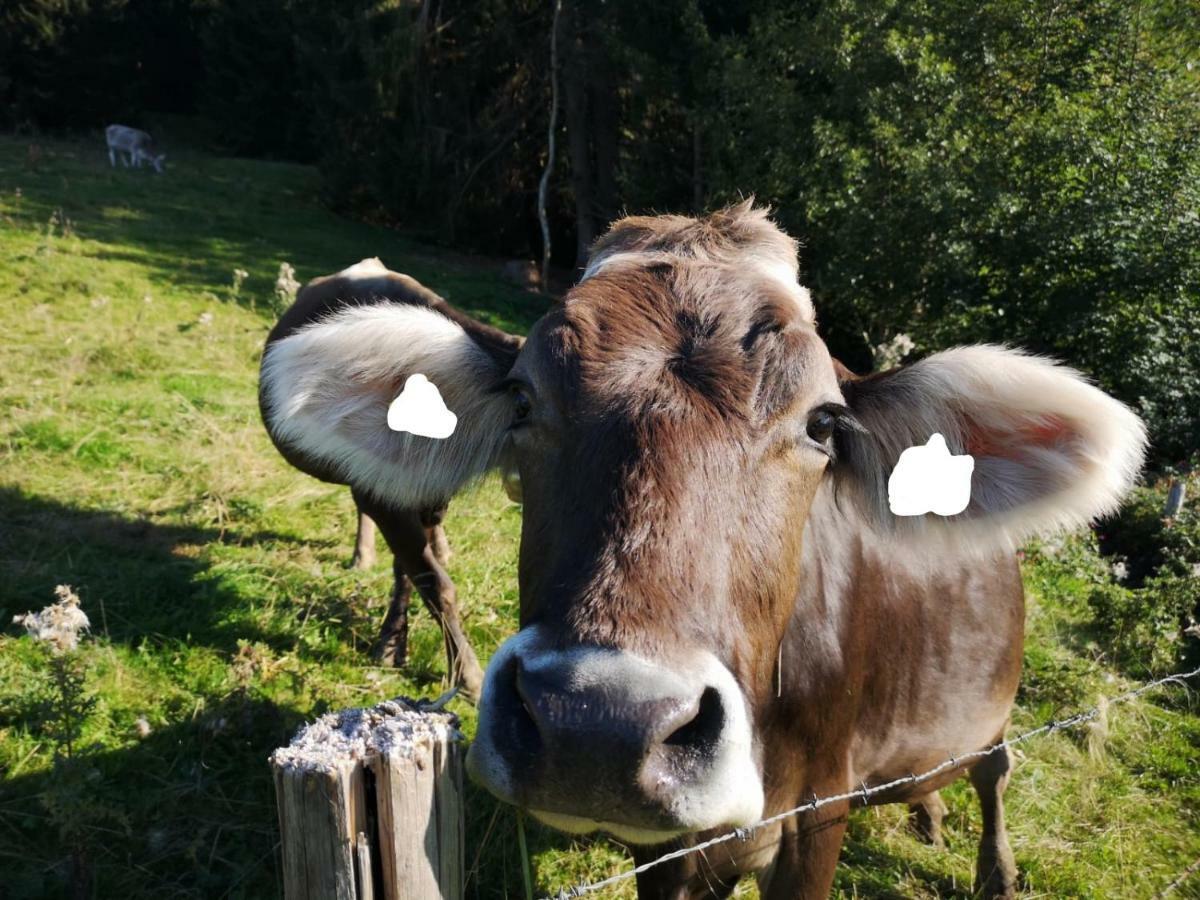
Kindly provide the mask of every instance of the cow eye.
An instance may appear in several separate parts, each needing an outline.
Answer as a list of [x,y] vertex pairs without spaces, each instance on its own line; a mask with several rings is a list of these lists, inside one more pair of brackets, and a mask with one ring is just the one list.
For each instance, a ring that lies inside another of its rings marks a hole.
[[811,413],[807,425],[807,433],[810,439],[820,445],[826,445],[832,438],[837,426],[837,416],[829,410],[824,408],[819,408]]
[[532,407],[531,402],[527,394],[521,388],[513,388],[512,393],[513,407],[514,411],[513,418],[513,424],[518,425],[525,424],[528,420],[532,411]]

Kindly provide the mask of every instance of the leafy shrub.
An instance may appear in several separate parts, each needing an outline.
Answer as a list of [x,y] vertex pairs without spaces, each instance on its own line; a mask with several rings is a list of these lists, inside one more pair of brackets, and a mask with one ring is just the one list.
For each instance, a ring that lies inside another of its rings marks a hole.
[[1087,603],[1092,608],[1094,629],[1111,661],[1127,671],[1139,676],[1160,675],[1174,670],[1179,666],[1184,650],[1181,639],[1181,623],[1195,610],[1196,600],[1195,582],[1189,586],[1180,578],[1165,578],[1152,580],[1144,588],[1128,589],[1114,583],[1095,586],[1087,596]]
[[1033,551],[1038,562],[1081,580],[1087,586],[1084,595],[1090,618],[1089,629],[1107,657],[1124,669],[1144,676],[1176,669],[1190,650],[1185,638],[1200,617],[1200,507],[1195,498],[1200,478],[1193,477],[1188,485],[1194,501],[1171,520],[1161,518],[1167,492],[1165,483],[1137,488],[1120,514],[1102,525],[1099,536],[1090,533],[1065,540],[1058,551],[1048,556],[1043,549]]

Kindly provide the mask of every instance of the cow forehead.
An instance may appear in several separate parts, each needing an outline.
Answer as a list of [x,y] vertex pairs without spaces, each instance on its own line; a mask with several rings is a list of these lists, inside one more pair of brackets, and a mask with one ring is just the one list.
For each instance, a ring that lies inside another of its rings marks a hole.
[[563,405],[594,413],[642,411],[669,420],[707,419],[751,423],[773,418],[795,398],[835,383],[830,360],[805,309],[772,272],[700,260],[677,259],[640,265],[616,265],[596,272],[569,292],[562,305],[536,325],[513,372],[514,377],[550,387]]
[[751,199],[698,219],[672,215],[628,217],[617,222],[594,245],[582,279],[586,281],[597,274],[615,269],[693,261],[716,264],[751,277],[770,280],[793,301],[797,313],[810,322],[816,321],[809,292],[798,283],[798,244],[772,221],[766,208],[755,207]]

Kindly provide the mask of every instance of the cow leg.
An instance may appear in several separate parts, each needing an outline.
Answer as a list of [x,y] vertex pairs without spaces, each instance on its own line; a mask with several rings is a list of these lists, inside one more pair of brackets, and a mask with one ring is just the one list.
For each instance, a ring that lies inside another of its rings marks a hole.
[[446,506],[427,509],[422,511],[421,516],[422,523],[427,531],[427,542],[433,547],[435,558],[443,568],[447,566],[452,555],[450,546],[442,524],[447,510]]
[[[701,852],[658,865],[636,876],[638,900],[723,900],[731,895],[737,884],[736,877],[731,881],[720,880],[711,870]],[[671,850],[676,849],[676,845],[664,845],[653,847],[632,847],[635,864],[640,866]],[[718,849],[710,852],[722,852]]]
[[351,563],[351,567],[358,570],[366,570],[372,568],[376,562],[376,549],[375,545],[376,531],[375,523],[362,508],[358,506],[357,513],[357,527],[355,548]]
[[[412,586],[397,548],[399,543],[409,539],[402,528],[380,525],[392,553],[394,582],[391,598],[377,640],[374,654],[383,666],[403,667],[407,658],[408,616]],[[351,488],[358,515],[358,529],[352,567],[365,568],[363,550],[369,547],[370,563],[374,563],[374,544],[375,522],[394,517],[403,519],[405,513],[394,514],[380,506],[366,496]],[[370,540],[366,539],[366,532],[370,532]],[[420,546],[414,551],[420,553]]]
[[429,542],[434,549],[435,556],[439,563],[443,567],[447,566],[453,554],[443,527],[439,524],[429,530]]
[[942,833],[942,824],[947,808],[938,791],[934,791],[909,803],[910,828],[921,841],[936,847],[944,847],[944,839]]
[[[387,510],[369,502],[363,504],[382,532],[399,567],[416,588],[442,630],[452,683],[460,687],[469,699],[477,700],[482,686],[483,672],[464,632],[459,618],[456,591],[450,578],[438,562],[422,519],[430,516],[409,510]],[[365,499],[355,496],[360,503]]]
[[1007,838],[1003,807],[1003,795],[1009,779],[1011,763],[1007,748],[1003,748],[985,757],[970,770],[970,779],[982,803],[983,831],[977,860],[975,894],[983,898],[1012,898],[1016,897],[1017,871],[1013,854]]
[[441,626],[447,654],[448,667],[454,684],[460,687],[467,698],[473,702],[479,699],[483,682],[483,671],[461,625],[458,610],[456,589],[448,575],[438,562],[433,547],[426,543],[420,558],[413,566],[417,571],[409,574],[430,611]]
[[[780,845],[775,861],[758,879],[762,900],[825,900],[830,893],[847,823],[849,803],[842,802],[785,820],[783,824]],[[831,786],[826,789],[816,788],[817,795],[832,794],[845,788]]]
[[116,155],[114,150],[111,146],[108,149],[108,154],[110,161],[110,167],[116,167]]
[[394,585],[392,597],[380,631],[375,653],[382,665],[400,668],[405,665],[407,657],[408,625],[408,613],[411,599],[412,583],[405,573],[398,559],[393,559]]

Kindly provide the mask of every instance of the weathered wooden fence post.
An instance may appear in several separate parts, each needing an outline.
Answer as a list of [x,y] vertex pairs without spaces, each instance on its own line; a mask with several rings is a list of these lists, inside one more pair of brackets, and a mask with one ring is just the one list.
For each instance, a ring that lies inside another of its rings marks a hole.
[[1172,478],[1169,483],[1168,494],[1162,514],[1162,518],[1173,518],[1181,512],[1186,498],[1186,480],[1182,478]]
[[371,708],[329,713],[302,729],[288,746],[275,751],[270,759],[275,781],[282,842],[285,900],[462,900],[464,865],[464,811],[462,801],[462,752],[457,717],[429,705],[400,698]]

